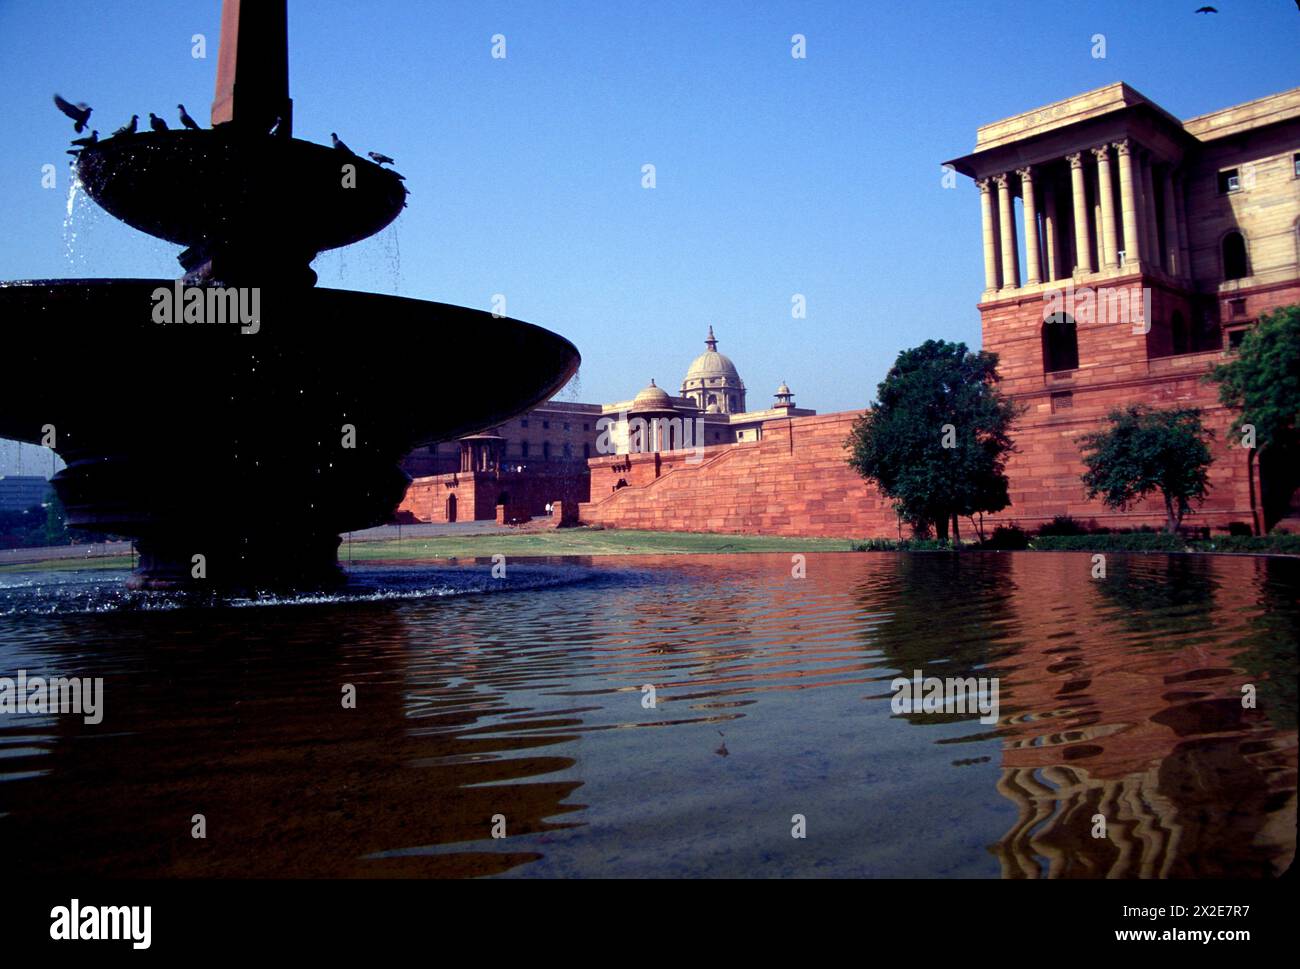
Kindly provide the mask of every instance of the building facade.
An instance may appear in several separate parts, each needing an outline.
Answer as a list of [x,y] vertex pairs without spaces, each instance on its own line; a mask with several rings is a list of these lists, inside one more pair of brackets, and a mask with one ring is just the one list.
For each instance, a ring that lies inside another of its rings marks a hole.
[[593,466],[604,470],[598,486],[618,487],[620,477],[595,459],[603,456],[658,455],[673,451],[697,455],[705,448],[760,440],[766,422],[813,415],[817,411],[796,407],[791,389],[783,383],[776,391],[772,407],[746,412],[746,388],[732,360],[717,351],[717,341],[710,325],[705,350],[689,365],[678,396],[671,396],[653,381],[632,399],[604,404],[572,403],[553,400],[484,433],[421,449],[405,458],[403,468],[413,479],[398,512],[398,521],[447,522],[491,519],[504,515],[509,521],[546,514],[546,506],[559,502],[573,509],[590,498]]
[[[1012,435],[1018,451],[1007,462],[1012,505],[997,519],[1031,529],[1063,514],[1110,527],[1162,526],[1166,516],[1159,497],[1119,513],[1085,497],[1078,437],[1102,427],[1108,412],[1135,403],[1157,408],[1197,407],[1214,433],[1209,497],[1184,524],[1216,530],[1300,530],[1300,459],[1246,448],[1229,433],[1233,417],[1204,378],[1211,367],[1230,358],[1242,335],[1267,311],[1300,302],[1300,88],[1182,121],[1121,82],[979,128],[974,152],[947,163],[980,188],[984,281],[980,304],[983,348],[998,354],[1002,390],[1025,408]],[[844,444],[858,411],[760,423],[756,440],[707,447],[703,461],[690,461],[685,451],[592,458],[591,501],[579,509],[582,521],[614,527],[817,536],[890,537],[903,533],[892,506],[847,466]],[[699,383],[682,386],[699,407]]]
[[1083,498],[1078,436],[1097,428],[1110,410],[1136,403],[1158,408],[1197,407],[1214,434],[1210,495],[1191,523],[1219,528],[1237,522],[1263,531],[1296,516],[1294,463],[1241,447],[1228,430],[1234,415],[1218,404],[1217,387],[1202,380],[1210,368],[1228,358],[1244,333],[1266,312],[1300,300],[1300,87],[1181,122],[1126,84],[1118,83],[979,128],[974,152],[947,163],[976,182],[980,192],[984,279],[981,313],[984,349],[998,353],[1003,390],[1026,407],[1014,437],[1019,451],[1008,463],[1012,504],[1004,516],[1032,526],[1063,513],[1105,524],[1153,523],[1163,515],[1151,506],[1120,514]]

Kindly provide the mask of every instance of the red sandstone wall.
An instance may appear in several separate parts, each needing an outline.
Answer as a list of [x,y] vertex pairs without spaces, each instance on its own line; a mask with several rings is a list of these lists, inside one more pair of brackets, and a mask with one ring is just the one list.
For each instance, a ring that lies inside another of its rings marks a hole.
[[[690,451],[605,457],[590,460],[593,501],[580,505],[579,514],[582,523],[637,529],[812,536],[897,536],[897,519],[888,504],[847,465],[844,444],[858,411],[766,422],[761,441],[705,448],[702,462],[692,463]],[[622,478],[630,485],[613,492],[611,487]],[[661,473],[655,475],[656,459]]]
[[447,523],[447,497],[452,494],[457,495],[457,521],[494,520],[497,514],[496,507],[504,493],[513,508],[524,509],[531,516],[544,515],[547,502],[566,501],[576,506],[590,497],[590,475],[584,465],[567,463],[528,469],[521,473],[462,472],[417,478],[412,481],[396,514],[396,520]]

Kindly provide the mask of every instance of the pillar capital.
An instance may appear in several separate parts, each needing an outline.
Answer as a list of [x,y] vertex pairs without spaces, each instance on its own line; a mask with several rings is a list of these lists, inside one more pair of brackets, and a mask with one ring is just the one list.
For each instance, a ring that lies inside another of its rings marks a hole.
[[981,193],[987,193],[991,191],[991,176],[987,176],[975,180],[975,184]]
[[991,176],[992,180],[1000,190],[1005,190],[1008,186],[1008,181],[1009,177],[1008,173],[1002,173]]
[[1131,155],[1134,146],[1130,139],[1125,138],[1113,143],[1113,147],[1116,149],[1117,153],[1120,157],[1127,157]]
[[1099,163],[1104,162],[1108,160],[1111,147],[1109,144],[1103,144],[1089,149]]
[[1083,168],[1083,159],[1082,152],[1076,152],[1065,156],[1072,170],[1077,170]]
[[1024,167],[1016,169],[1016,173],[1020,178],[1023,183],[1027,183],[1032,182],[1034,171],[1032,166],[1028,165]]

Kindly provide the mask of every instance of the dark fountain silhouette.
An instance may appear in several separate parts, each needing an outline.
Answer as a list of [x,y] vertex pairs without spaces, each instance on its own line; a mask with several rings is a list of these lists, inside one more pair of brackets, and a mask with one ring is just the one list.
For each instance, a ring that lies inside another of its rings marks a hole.
[[[52,481],[74,527],[133,537],[141,558],[130,584],[148,588],[201,585],[242,589],[325,586],[340,581],[339,534],[389,521],[409,482],[398,461],[413,448],[477,431],[517,415],[557,392],[579,367],[579,353],[569,341],[540,327],[461,307],[376,294],[316,288],[310,264],[321,251],[357,242],[382,230],[402,212],[407,194],[400,175],[339,147],[331,148],[292,138],[285,0],[225,1],[212,129],[123,133],[85,146],[75,164],[88,194],[110,214],[143,232],[184,246],[182,280],[136,279],[39,280],[0,284],[6,371],[0,386],[0,437],[52,445],[68,465]],[[171,322],[158,322],[162,291],[184,295]],[[185,322],[184,306],[196,307],[202,295],[204,322]],[[233,310],[240,298],[257,320],[243,325]]]

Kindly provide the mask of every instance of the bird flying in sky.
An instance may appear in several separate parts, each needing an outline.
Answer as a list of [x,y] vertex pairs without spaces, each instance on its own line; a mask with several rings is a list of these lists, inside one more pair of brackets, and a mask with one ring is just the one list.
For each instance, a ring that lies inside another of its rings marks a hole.
[[59,110],[74,121],[74,132],[81,133],[85,129],[93,109],[84,103],[79,102],[75,104],[69,102],[56,93],[53,97],[55,103]]

